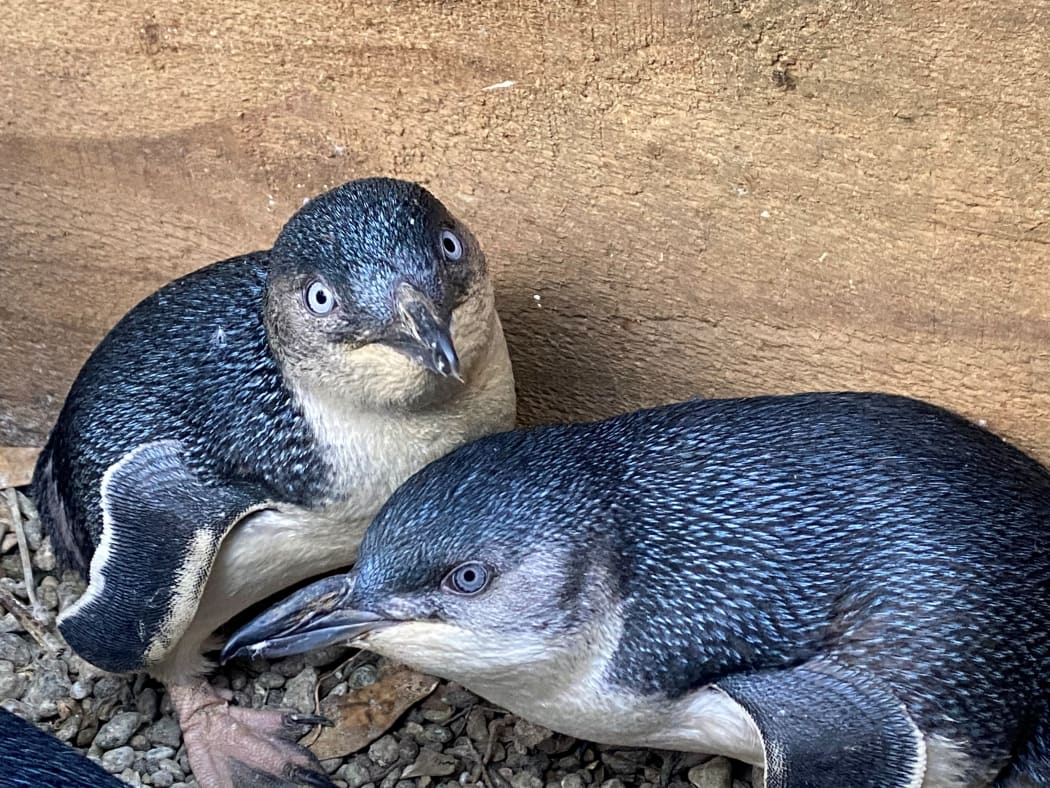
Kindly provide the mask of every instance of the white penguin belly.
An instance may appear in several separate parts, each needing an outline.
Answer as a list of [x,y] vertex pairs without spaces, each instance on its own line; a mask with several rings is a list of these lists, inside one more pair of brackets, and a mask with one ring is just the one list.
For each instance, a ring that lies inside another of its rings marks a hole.
[[211,600],[251,598],[249,604],[309,577],[341,567],[349,567],[356,559],[359,546],[370,518],[344,512],[341,508],[316,511],[298,508],[284,507],[255,512],[236,525],[225,539],[213,565],[198,614],[211,615],[206,606]]
[[512,710],[537,724],[584,739],[612,745],[722,754],[757,765],[764,764],[762,742],[758,730],[739,704],[717,689],[705,688],[676,701],[638,697],[600,683],[591,681],[567,686],[553,695],[527,686],[476,689],[488,699]]
[[[509,684],[475,685],[471,688],[487,699],[537,724],[583,739],[616,746],[653,748],[724,755],[760,767],[765,767],[764,747],[759,731],[742,707],[720,690],[706,687],[675,701],[643,698],[617,691],[591,681],[569,685],[554,694],[549,693],[550,683],[531,684],[525,680]],[[965,753],[965,747],[939,736],[927,736],[925,740],[925,772],[916,788],[974,788],[990,784],[995,772],[983,774]],[[1013,788],[1026,788],[1032,784],[1017,777],[1006,784]]]
[[201,653],[215,629],[253,604],[298,582],[336,569],[350,566],[356,559],[359,545],[371,517],[362,518],[344,507],[333,507],[319,512],[294,506],[254,512],[235,525],[224,540],[213,564],[192,622],[171,652],[152,672],[163,678],[180,678],[201,673],[207,667]]

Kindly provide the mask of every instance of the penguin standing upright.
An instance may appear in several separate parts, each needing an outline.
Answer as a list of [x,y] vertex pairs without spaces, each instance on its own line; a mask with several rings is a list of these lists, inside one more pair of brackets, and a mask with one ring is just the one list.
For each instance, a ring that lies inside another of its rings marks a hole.
[[938,788],[1050,785],[1050,472],[1000,438],[940,408],[905,398],[872,394],[814,394],[684,403],[585,425],[556,426],[483,438],[426,467],[396,492],[368,529],[355,570],[308,585],[233,635],[225,653],[277,656],[344,639],[459,683],[528,719],[559,731],[610,744],[721,753],[765,766],[767,788]]
[[271,784],[328,783],[315,759],[291,739],[312,718],[234,707],[203,678],[212,632],[237,612],[289,585],[352,562],[365,527],[387,496],[415,470],[467,440],[513,425],[515,402],[513,377],[484,257],[469,231],[419,185],[386,178],[350,182],[310,201],[283,228],[272,249],[215,263],[165,286],[135,307],[106,336],[76,378],[35,470],[33,495],[60,560],[88,578],[87,592],[59,618],[59,629],[76,652],[102,669],[119,672],[145,669],[165,682],[180,720],[194,773],[201,786]]

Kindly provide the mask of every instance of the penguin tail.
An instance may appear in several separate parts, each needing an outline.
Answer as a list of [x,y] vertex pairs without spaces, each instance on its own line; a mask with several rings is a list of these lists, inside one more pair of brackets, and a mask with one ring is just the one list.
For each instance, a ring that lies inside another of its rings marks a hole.
[[31,494],[39,514],[44,532],[50,538],[57,562],[61,568],[74,570],[83,577],[87,577],[91,554],[91,542],[84,543],[86,535],[75,529],[57,482],[51,440],[37,459],[31,484]]

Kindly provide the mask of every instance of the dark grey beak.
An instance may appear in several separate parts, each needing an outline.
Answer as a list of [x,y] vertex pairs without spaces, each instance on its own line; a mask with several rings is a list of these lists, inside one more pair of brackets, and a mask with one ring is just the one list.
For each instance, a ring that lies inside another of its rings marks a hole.
[[396,623],[371,613],[350,608],[350,599],[353,588],[353,575],[337,575],[320,580],[293,594],[236,631],[224,647],[221,657],[222,663],[239,656],[278,658],[306,652],[341,642],[349,642],[366,633]]
[[424,294],[408,283],[401,283],[395,292],[395,303],[400,319],[395,335],[387,343],[407,355],[425,368],[445,377],[452,377],[462,381],[459,359],[451,338],[449,322],[440,316],[434,303]]

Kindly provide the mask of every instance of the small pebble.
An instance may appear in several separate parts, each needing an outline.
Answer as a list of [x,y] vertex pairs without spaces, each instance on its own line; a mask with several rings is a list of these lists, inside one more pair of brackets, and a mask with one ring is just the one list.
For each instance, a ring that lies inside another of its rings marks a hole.
[[451,681],[445,688],[442,695],[446,702],[456,708],[462,709],[470,706],[476,704],[478,700],[477,696],[467,690],[460,685]]
[[347,682],[351,688],[357,689],[374,684],[377,679],[377,668],[373,665],[362,665],[352,671]]
[[[515,748],[518,752],[525,753],[535,748],[542,742],[550,738],[554,734],[548,729],[519,718],[513,729],[513,741]],[[635,764],[631,763],[629,771],[633,772]]]
[[317,684],[318,672],[314,667],[307,667],[300,673],[286,682],[283,700],[283,705],[303,713],[314,713],[314,691]]
[[[53,571],[56,567],[56,562],[52,547],[49,542],[45,542],[36,552],[33,557],[32,563],[35,568],[42,571],[49,572]],[[54,605],[48,605],[48,609],[55,609],[58,605],[59,597],[55,590],[59,584],[55,577],[45,578],[53,581],[53,586],[50,588],[53,595]]]
[[360,788],[371,781],[371,777],[370,770],[368,766],[369,761],[367,757],[361,756],[355,756],[336,771],[336,777],[346,782],[349,788]]
[[443,703],[431,708],[422,708],[422,714],[424,719],[430,722],[438,723],[442,723],[448,720],[452,715],[452,708]]
[[271,667],[272,670],[280,674],[286,678],[290,678],[301,673],[306,666],[305,656],[301,654],[286,658],[275,663]]
[[283,687],[287,678],[274,671],[266,671],[256,677],[255,681],[256,685],[268,689],[273,689]]
[[0,634],[0,660],[5,660],[12,663],[17,666],[23,666],[28,664],[32,659],[32,652],[27,644],[22,638],[15,634],[11,633]]
[[83,717],[81,713],[73,713],[59,724],[57,729],[54,730],[54,736],[61,741],[68,743],[72,742],[80,728]]
[[108,750],[125,745],[138,728],[142,721],[141,715],[137,712],[119,712],[101,727],[94,741],[94,745],[103,750]]
[[54,716],[58,710],[57,701],[69,697],[70,686],[66,664],[59,659],[45,656],[34,662],[34,669],[22,700],[34,711],[34,719],[41,719]]
[[146,734],[147,739],[155,745],[163,745],[176,748],[181,744],[182,738],[181,731],[176,720],[170,717],[163,717],[154,723],[147,729]]
[[101,757],[101,765],[108,772],[114,774],[118,774],[129,767],[133,762],[135,758],[135,752],[129,745],[106,751]]
[[336,758],[319,761],[326,774],[333,774],[342,764],[342,758]]
[[413,761],[418,755],[420,748],[418,744],[411,738],[407,737],[403,737],[398,742],[399,754],[398,761],[404,763],[408,763]]
[[37,589],[37,593],[39,601],[47,610],[52,611],[57,610],[58,604],[58,596],[57,592],[58,580],[49,574],[43,578],[40,582]]
[[184,780],[186,772],[179,763],[172,759],[161,759],[158,763],[159,770],[168,771],[166,772],[172,773],[176,780]]
[[89,680],[77,680],[70,686],[70,697],[76,700],[82,700],[92,695],[94,688],[94,683]]
[[689,784],[697,788],[732,788],[732,767],[729,761],[723,757],[714,757],[705,763],[695,766],[689,770],[688,775]]
[[82,595],[84,588],[83,584],[79,580],[63,578],[57,588],[57,593],[59,601],[59,610],[63,611],[75,602]]
[[151,721],[156,718],[159,707],[159,701],[157,693],[152,687],[146,687],[138,695],[135,700],[136,709],[142,716],[144,720]]
[[398,761],[400,754],[400,749],[397,740],[391,735],[386,735],[381,737],[371,744],[368,750],[369,757],[377,764],[384,767],[393,765]]
[[9,612],[0,617],[0,633],[17,633],[24,632],[24,629],[19,621],[12,613]]
[[28,681],[25,675],[15,671],[13,662],[6,660],[0,660],[0,698],[11,699],[20,699],[25,691]]
[[170,788],[174,785],[175,781],[174,775],[170,772],[163,770],[158,770],[151,775],[152,785],[158,788]]
[[159,765],[160,761],[174,758],[176,750],[168,746],[158,746],[150,749],[145,752],[145,757],[147,761]]
[[429,725],[425,727],[424,736],[426,740],[437,743],[446,744],[452,741],[454,737],[451,731],[447,727],[436,725]]
[[96,698],[103,699],[115,698],[127,690],[127,682],[123,677],[111,674],[105,674],[95,681],[93,693]]

